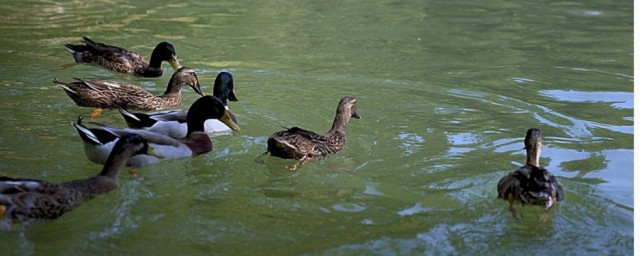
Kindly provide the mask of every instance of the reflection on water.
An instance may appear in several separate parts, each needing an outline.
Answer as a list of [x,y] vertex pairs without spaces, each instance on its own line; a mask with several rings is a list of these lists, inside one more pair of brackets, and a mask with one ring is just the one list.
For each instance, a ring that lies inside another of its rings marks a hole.
[[611,107],[618,109],[633,109],[633,93],[627,92],[592,92],[578,91],[550,90],[540,91],[542,95],[553,98],[558,101],[579,102],[591,103],[594,102],[602,102],[611,103]]
[[[81,143],[70,123],[91,110],[75,106],[50,80],[80,77],[125,81],[160,94],[170,77],[150,78],[133,77],[74,62],[62,45],[85,36],[131,49],[147,57],[158,42],[166,40],[175,45],[180,63],[196,69],[204,90],[210,92],[216,73],[224,69],[233,73],[239,102],[229,103],[243,130],[230,136],[213,136],[214,151],[196,158],[171,161],[138,170],[138,178],[121,177],[119,189],[86,204],[53,222],[13,225],[0,234],[2,255],[48,254],[227,254],[289,255],[294,254],[550,254],[631,254],[633,237],[633,71],[631,3],[592,1],[541,5],[537,2],[485,1],[481,3],[441,1],[295,1],[186,1],[175,4],[164,1],[34,2],[11,1],[0,7],[0,63],[0,155],[0,175],[40,178],[57,182],[89,176],[101,168],[85,159]],[[558,177],[567,194],[546,223],[538,223],[542,209],[518,206],[525,218],[515,220],[507,212],[507,203],[496,199],[496,183],[502,176],[525,163],[522,139],[530,126],[542,129],[545,144],[540,162]],[[267,135],[291,125],[322,132],[329,129],[337,101],[344,95],[355,95],[362,119],[350,122],[345,150],[320,161],[311,161],[294,173],[284,168],[295,161],[268,157],[256,163],[255,158],[265,151]],[[123,127],[124,122],[115,110],[101,115],[97,121]],[[198,96],[184,92],[184,108]]]

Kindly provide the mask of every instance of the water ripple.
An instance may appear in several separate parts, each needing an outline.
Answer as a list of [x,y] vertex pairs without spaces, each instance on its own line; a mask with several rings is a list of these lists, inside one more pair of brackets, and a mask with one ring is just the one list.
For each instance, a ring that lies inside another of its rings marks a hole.
[[633,93],[623,92],[603,92],[595,91],[591,92],[570,90],[544,90],[539,92],[544,96],[552,98],[556,100],[570,102],[586,102],[584,103],[603,102],[612,103],[611,106],[618,109],[633,109]]

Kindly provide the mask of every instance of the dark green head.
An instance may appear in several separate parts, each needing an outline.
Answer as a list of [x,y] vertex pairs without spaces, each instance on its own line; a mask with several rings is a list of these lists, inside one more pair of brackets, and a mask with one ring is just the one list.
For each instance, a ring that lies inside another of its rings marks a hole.
[[226,106],[228,103],[228,101],[239,101],[233,90],[234,88],[234,84],[232,75],[228,72],[222,70],[216,77],[213,88],[213,96],[218,97]]
[[229,110],[227,110],[221,100],[213,96],[203,96],[198,99],[192,104],[187,113],[187,118],[188,134],[195,131],[204,131],[204,122],[208,119],[218,119],[232,129],[237,131],[241,129],[234,120],[233,115]]
[[162,61],[167,61],[172,66],[174,70],[177,70],[181,67],[177,59],[177,55],[175,49],[173,45],[167,42],[160,42],[154,49],[152,53],[149,65],[156,68],[159,68]]

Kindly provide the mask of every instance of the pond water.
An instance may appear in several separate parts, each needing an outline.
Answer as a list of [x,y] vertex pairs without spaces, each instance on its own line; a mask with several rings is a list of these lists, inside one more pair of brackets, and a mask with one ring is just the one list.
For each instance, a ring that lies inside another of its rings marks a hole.
[[[632,1],[518,1],[490,0],[481,2],[423,1],[117,1],[10,1],[0,7],[0,93],[0,176],[31,177],[56,182],[95,175],[102,167],[86,159],[80,139],[70,124],[92,109],[77,107],[51,80],[69,81],[76,77],[128,81],[160,95],[164,90],[172,69],[164,64],[165,76],[148,79],[123,75],[89,65],[75,64],[63,43],[77,43],[82,36],[128,48],[148,57],[154,44],[166,40],[175,45],[181,64],[197,69],[204,92],[211,93],[214,76],[223,69],[232,72],[239,101],[230,103],[242,130],[231,135],[213,137],[214,151],[200,157],[166,162],[139,169],[137,178],[122,173],[118,189],[92,200],[54,221],[15,224],[0,233],[1,255],[155,254],[288,255],[452,254],[495,255],[529,254],[630,255],[633,251],[633,5]],[[508,203],[495,199],[498,179],[525,162],[522,142],[527,128],[540,127],[545,141],[541,163],[557,176],[567,195],[545,223],[538,220],[543,211],[536,207],[516,207],[524,217],[516,220],[507,212]],[[319,132],[329,130],[338,100],[347,94],[357,98],[360,119],[350,121],[346,148],[334,156],[307,164],[293,172],[284,168],[294,161],[267,157],[261,165],[253,160],[265,150],[267,136],[283,127],[298,126]],[[126,125],[117,111],[109,111],[96,118],[100,122],[121,126]],[[198,96],[185,88],[184,109]]]

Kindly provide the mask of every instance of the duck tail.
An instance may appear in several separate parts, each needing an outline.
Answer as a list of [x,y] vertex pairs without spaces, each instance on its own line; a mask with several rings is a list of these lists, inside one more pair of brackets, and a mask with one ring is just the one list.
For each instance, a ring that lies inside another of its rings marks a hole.
[[83,37],[85,44],[86,45],[78,45],[74,44],[66,43],[64,45],[67,49],[72,54],[75,61],[77,62],[81,62],[85,61],[84,59],[91,56],[91,50],[95,47],[91,45],[96,43],[85,37]]
[[101,145],[102,143],[94,133],[89,129],[83,125],[82,124],[83,117],[80,115],[77,120],[76,123],[72,123],[72,124],[79,134],[82,140],[89,143],[96,145]]
[[84,51],[84,49],[87,47],[83,45],[74,45],[69,43],[65,43],[64,45],[67,49],[70,52],[75,55],[76,53]]
[[119,108],[119,111],[125,120],[127,124],[131,127],[134,126],[140,122],[141,122],[140,118],[134,114],[130,112],[129,112],[124,108]]
[[98,44],[97,43],[91,39],[87,37],[83,36],[82,38],[86,45],[90,46],[94,46]]
[[71,93],[73,94],[77,94],[77,92],[69,87],[69,84],[66,83],[58,80],[55,77],[53,80],[54,86],[62,88],[65,92]]

